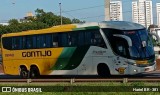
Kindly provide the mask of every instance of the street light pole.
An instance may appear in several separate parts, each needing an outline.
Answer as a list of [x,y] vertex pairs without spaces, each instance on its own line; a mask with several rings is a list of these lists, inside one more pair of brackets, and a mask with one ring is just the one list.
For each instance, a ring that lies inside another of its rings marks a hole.
[[63,24],[62,19],[62,14],[61,3],[59,3],[60,11],[61,22],[61,26]]

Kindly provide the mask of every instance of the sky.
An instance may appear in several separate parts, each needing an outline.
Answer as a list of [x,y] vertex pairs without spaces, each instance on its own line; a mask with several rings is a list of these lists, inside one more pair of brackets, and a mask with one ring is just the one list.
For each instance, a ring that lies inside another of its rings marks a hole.
[[[55,14],[59,15],[60,10],[59,3],[61,3],[62,11],[62,15],[68,17],[72,19],[75,18],[89,22],[93,22],[95,21],[97,22],[104,21],[104,0],[1,0],[0,5],[0,22],[5,22],[9,20],[10,19],[20,19],[24,17],[25,17],[27,12],[32,12],[34,15],[37,8],[42,9],[46,12],[52,12]],[[133,0],[122,0],[123,10],[123,20],[127,21],[131,21],[132,20],[131,9],[131,1]],[[154,19],[154,23],[156,23],[156,17],[155,10],[156,12],[155,5],[156,7],[155,3],[159,1],[160,3],[160,0],[152,0],[153,2],[153,10],[154,16],[153,14]]]

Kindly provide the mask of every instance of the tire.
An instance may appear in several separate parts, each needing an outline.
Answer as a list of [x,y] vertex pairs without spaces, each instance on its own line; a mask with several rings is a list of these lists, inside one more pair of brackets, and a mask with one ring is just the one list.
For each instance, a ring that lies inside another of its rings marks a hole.
[[24,79],[28,78],[28,71],[25,67],[21,67],[20,70],[20,77]]
[[97,68],[98,75],[102,77],[107,77],[111,76],[108,66],[104,64],[99,64]]
[[38,78],[40,76],[39,69],[35,66],[33,67],[31,67],[30,72],[30,78]]

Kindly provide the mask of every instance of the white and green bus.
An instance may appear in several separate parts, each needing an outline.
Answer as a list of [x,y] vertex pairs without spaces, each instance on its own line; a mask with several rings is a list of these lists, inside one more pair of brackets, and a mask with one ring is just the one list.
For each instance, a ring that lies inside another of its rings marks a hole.
[[3,65],[5,74],[19,75],[26,78],[29,74],[31,78],[36,77],[40,75],[98,75],[102,76],[117,75],[132,75],[144,72],[154,71],[156,68],[155,55],[151,39],[145,27],[139,24],[123,21],[106,21],[98,23],[98,22],[78,24],[74,24],[55,26],[47,29],[24,31],[16,33],[11,33],[2,35],[1,40],[2,38],[2,49]]

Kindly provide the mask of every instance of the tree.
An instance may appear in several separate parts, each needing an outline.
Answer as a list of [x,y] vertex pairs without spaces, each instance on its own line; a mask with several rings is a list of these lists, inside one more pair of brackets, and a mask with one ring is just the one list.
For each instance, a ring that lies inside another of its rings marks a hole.
[[[49,26],[54,26],[62,24],[61,23],[60,24],[61,20],[60,16],[58,16],[54,14],[51,12],[45,12],[41,9],[38,9],[34,12],[36,12],[36,20],[37,22],[41,22],[47,24]],[[62,17],[63,23],[64,24],[71,24],[72,23],[70,19],[66,17]]]
[[19,23],[17,19],[13,19],[9,20],[9,25],[18,25]]
[[78,19],[74,18],[73,20],[72,18],[72,23],[84,23],[86,21],[81,21]]
[[[42,29],[58,25],[62,24],[61,23],[61,17],[51,12],[44,12],[44,10],[42,9],[37,9],[35,10],[36,16],[34,17],[26,17],[28,18],[24,21],[22,21],[19,23],[17,19],[13,19],[9,20],[9,24],[8,26],[4,26],[0,25],[0,32],[1,34],[8,33],[18,32],[22,31],[31,30],[35,30]],[[84,22],[85,21],[81,21],[78,19],[74,19],[70,20],[72,19],[66,17],[62,17],[63,21],[63,24],[79,23]]]
[[158,28],[158,25],[153,24],[149,26],[148,28],[149,32],[151,28]]

